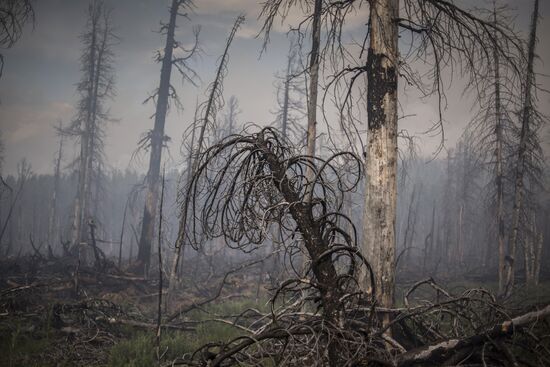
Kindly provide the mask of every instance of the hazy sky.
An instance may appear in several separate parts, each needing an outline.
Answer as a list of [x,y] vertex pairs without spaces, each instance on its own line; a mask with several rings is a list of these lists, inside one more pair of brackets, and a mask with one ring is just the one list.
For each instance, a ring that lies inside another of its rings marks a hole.
[[[78,98],[75,85],[80,80],[79,61],[81,46],[78,37],[84,29],[88,0],[40,0],[35,2],[36,21],[34,27],[27,27],[23,36],[13,48],[4,52],[5,61],[4,74],[0,80],[0,128],[6,149],[4,169],[6,173],[14,173],[18,162],[26,156],[36,173],[51,173],[57,142],[53,127],[60,120],[67,124],[75,114],[75,105]],[[184,104],[184,112],[171,111],[166,123],[166,132],[172,139],[170,149],[177,162],[181,135],[191,120],[196,99],[205,100],[204,88],[211,80],[231,26],[239,13],[246,12],[247,20],[237,35],[230,52],[229,72],[225,82],[226,101],[232,94],[238,98],[242,112],[239,118],[240,122],[252,121],[264,124],[272,121],[276,102],[274,91],[275,73],[284,69],[288,45],[285,26],[276,26],[266,53],[260,55],[263,39],[255,37],[261,27],[257,19],[261,6],[258,0],[195,0],[196,8],[189,20],[180,19],[176,38],[185,44],[192,41],[192,26],[202,25],[200,39],[204,54],[191,64],[201,77],[197,88],[174,77],[173,81]],[[106,4],[114,8],[113,19],[120,42],[116,49],[116,99],[110,103],[112,117],[119,120],[108,127],[106,145],[107,164],[112,168],[126,169],[141,134],[152,127],[153,104],[141,104],[158,85],[160,65],[153,61],[154,51],[163,47],[164,37],[157,33],[159,21],[167,19],[169,0],[105,0]],[[414,96],[402,99],[404,113],[413,116],[402,121],[400,126],[414,133],[420,133],[436,117],[436,107],[432,100],[422,101]],[[461,99],[460,90],[450,93],[446,130],[447,145],[452,145],[467,121],[471,103]],[[541,59],[537,71],[550,75],[550,52],[547,39],[550,29],[550,3],[544,0],[541,4],[542,21],[540,25],[538,52]],[[516,0],[511,3],[519,12],[517,21],[521,30],[526,30],[532,5],[532,0]],[[362,19],[366,19],[366,14],[355,14],[350,32],[362,32],[365,28]],[[420,142],[427,153],[437,145],[439,138],[422,135]],[[550,97],[543,94],[540,104],[545,112],[549,113]],[[550,90],[548,78],[541,77],[540,82]],[[69,161],[74,157],[70,155],[64,160]],[[140,164],[132,166],[140,169]]]

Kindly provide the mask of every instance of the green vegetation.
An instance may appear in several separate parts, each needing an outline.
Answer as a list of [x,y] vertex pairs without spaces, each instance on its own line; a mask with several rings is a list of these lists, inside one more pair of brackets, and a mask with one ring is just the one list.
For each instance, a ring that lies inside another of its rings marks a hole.
[[[164,360],[168,361],[183,357],[187,353],[191,353],[204,344],[211,342],[226,342],[242,334],[243,331],[233,326],[214,321],[208,321],[198,324],[195,331],[163,331],[161,343],[161,353],[164,353]],[[155,338],[152,332],[137,331],[114,346],[110,349],[109,367],[140,367],[150,366],[156,363]],[[234,301],[227,301],[222,304],[211,304],[202,311],[196,310],[189,313],[187,319],[197,321],[202,321],[216,318],[211,315],[236,315],[249,308],[266,308],[265,302],[258,304],[249,300],[238,300]]]
[[0,349],[2,356],[0,362],[0,366],[38,366],[42,365],[36,356],[48,351],[51,346],[49,327],[42,328],[38,328],[18,318],[11,323],[11,327],[4,324],[0,325]]

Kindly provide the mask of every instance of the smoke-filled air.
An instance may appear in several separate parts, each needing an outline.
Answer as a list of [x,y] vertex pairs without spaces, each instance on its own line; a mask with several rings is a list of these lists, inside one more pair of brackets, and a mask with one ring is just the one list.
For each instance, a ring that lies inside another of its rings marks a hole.
[[251,366],[318,367],[523,367],[550,366],[550,123],[550,2],[535,0],[0,0],[0,366],[209,367]]

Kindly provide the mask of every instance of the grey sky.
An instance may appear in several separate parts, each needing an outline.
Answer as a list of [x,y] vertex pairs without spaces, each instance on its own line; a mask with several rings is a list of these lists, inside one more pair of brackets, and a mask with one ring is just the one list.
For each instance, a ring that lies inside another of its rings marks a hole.
[[[4,169],[8,173],[14,173],[18,161],[26,156],[36,173],[51,172],[57,144],[52,126],[60,119],[65,123],[71,120],[77,98],[75,85],[79,79],[79,60],[81,49],[78,37],[84,28],[88,0],[41,0],[36,2],[36,23],[33,31],[29,26],[20,41],[11,49],[4,52],[6,62],[3,76],[0,80],[0,128],[6,148]],[[274,74],[284,68],[288,44],[285,26],[276,26],[266,53],[259,59],[263,39],[254,37],[261,27],[257,19],[261,6],[258,0],[196,0],[195,13],[190,15],[190,20],[180,19],[177,39],[184,43],[192,41],[191,27],[201,24],[202,29],[200,38],[204,54],[192,64],[201,78],[198,89],[187,83],[182,86],[179,80],[173,79],[184,104],[184,112],[172,111],[168,117],[166,132],[172,137],[171,152],[177,158],[181,135],[191,120],[196,99],[204,100],[204,88],[212,79],[217,60],[223,49],[227,35],[236,16],[243,11],[247,14],[247,21],[239,32],[231,50],[229,71],[225,84],[225,97],[237,95],[242,112],[240,122],[253,121],[262,124],[273,120],[272,112],[276,102],[274,91]],[[109,126],[106,144],[107,163],[114,168],[126,168],[141,134],[152,127],[153,104],[141,104],[158,83],[160,66],[153,61],[154,50],[162,48],[164,39],[157,31],[160,20],[167,19],[168,0],[105,0],[114,10],[113,19],[121,44],[115,49],[116,63],[117,95],[111,106],[112,117],[121,120]],[[422,132],[435,117],[436,107],[432,100],[421,101],[414,94],[402,100],[404,114],[415,115],[402,121],[402,127],[413,133]],[[468,119],[470,103],[467,99],[462,100],[460,90],[449,93],[449,108],[446,114],[448,145],[452,145]],[[549,1],[541,1],[541,10],[543,19],[540,25],[538,52],[541,58],[539,72],[550,75],[550,52],[546,38],[550,31],[550,22],[546,17],[550,12]],[[532,0],[516,0],[513,4],[519,11],[518,21],[520,29],[525,30],[528,23]],[[437,145],[439,137],[422,136],[421,144],[427,152]],[[355,14],[353,24],[357,31],[362,31],[363,14]],[[548,95],[543,95],[540,103],[546,113],[550,113]],[[548,77],[539,81],[549,88]]]

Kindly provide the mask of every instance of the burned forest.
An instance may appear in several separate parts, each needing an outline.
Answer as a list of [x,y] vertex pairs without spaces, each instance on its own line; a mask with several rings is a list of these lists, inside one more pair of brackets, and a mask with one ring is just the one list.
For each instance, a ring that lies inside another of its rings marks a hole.
[[550,3],[538,0],[283,0],[0,0],[0,366],[189,366],[327,366],[331,367],[550,366],[550,46]]

